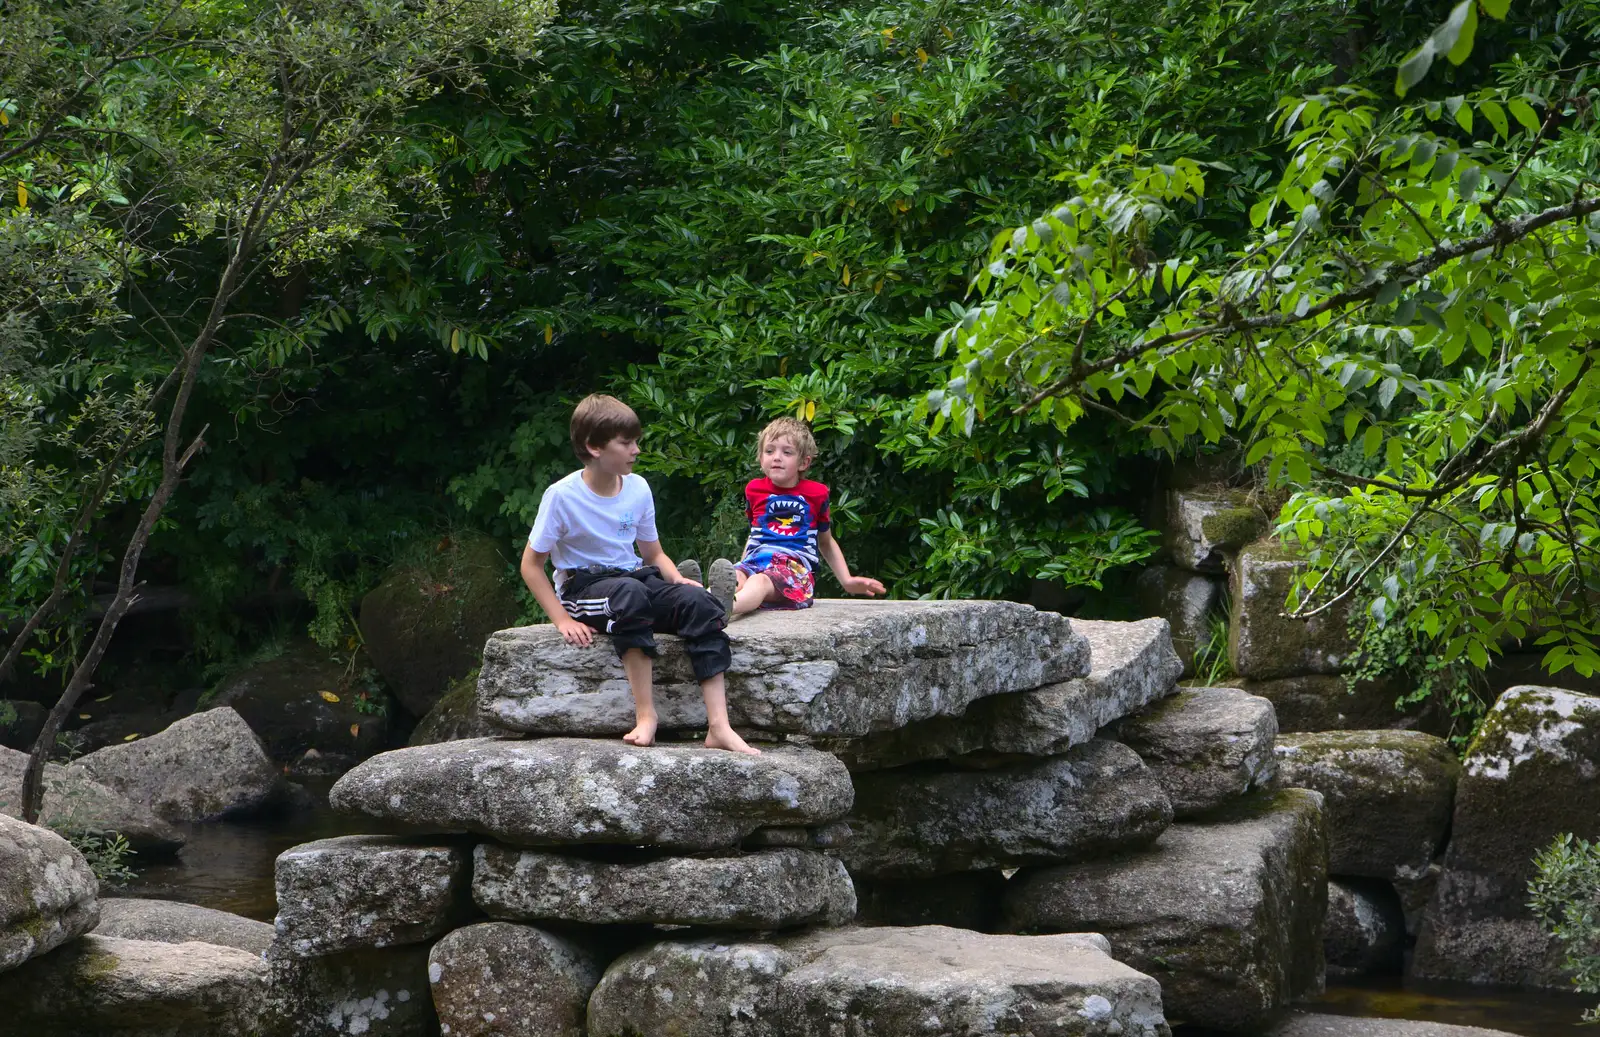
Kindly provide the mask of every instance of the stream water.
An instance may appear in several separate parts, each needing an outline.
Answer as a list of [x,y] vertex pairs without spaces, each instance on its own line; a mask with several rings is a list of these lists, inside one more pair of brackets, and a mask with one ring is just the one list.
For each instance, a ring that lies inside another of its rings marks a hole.
[[[270,922],[275,914],[273,867],[276,857],[289,847],[311,840],[341,835],[389,831],[371,820],[339,815],[326,806],[326,786],[310,788],[315,805],[289,814],[252,821],[191,826],[187,843],[176,861],[154,862],[139,868],[139,876],[116,895],[177,900],[223,910]],[[1304,1006],[1309,1010],[1344,1015],[1422,1020],[1495,1029],[1527,1037],[1558,1037],[1597,1033],[1577,1020],[1595,999],[1575,995],[1407,981],[1396,978],[1330,982],[1326,995]]]

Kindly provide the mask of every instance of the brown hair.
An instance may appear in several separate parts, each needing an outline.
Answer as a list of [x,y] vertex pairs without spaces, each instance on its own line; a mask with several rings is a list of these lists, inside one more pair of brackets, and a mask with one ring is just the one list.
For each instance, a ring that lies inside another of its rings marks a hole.
[[758,456],[770,441],[782,438],[788,438],[804,459],[812,459],[817,456],[818,448],[811,429],[806,423],[791,417],[780,417],[769,423],[761,432],[758,439]]
[[637,439],[641,432],[641,423],[635,412],[626,404],[613,396],[602,394],[590,394],[578,403],[573,413],[570,426],[570,437],[573,450],[579,461],[586,465],[593,459],[588,447],[603,447],[618,437]]

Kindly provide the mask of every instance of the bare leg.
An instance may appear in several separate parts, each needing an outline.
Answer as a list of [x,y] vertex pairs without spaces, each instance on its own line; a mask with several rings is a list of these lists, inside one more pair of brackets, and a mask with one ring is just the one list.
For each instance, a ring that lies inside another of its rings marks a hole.
[[636,726],[622,737],[629,744],[644,747],[654,743],[658,720],[653,701],[653,659],[640,648],[631,648],[624,653],[621,660],[635,704],[636,716]]
[[760,751],[750,746],[731,728],[727,712],[725,679],[722,673],[701,681],[701,688],[708,718],[708,733],[705,744],[708,748],[721,749],[758,756]]
[[[770,578],[763,573],[748,577],[741,581],[730,613],[735,617],[755,611],[764,603],[775,595],[775,589]],[[741,571],[740,576],[746,576]]]

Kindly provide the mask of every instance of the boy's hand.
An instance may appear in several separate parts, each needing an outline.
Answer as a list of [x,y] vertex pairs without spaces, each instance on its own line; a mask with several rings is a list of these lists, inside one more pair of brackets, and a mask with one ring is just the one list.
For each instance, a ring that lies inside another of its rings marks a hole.
[[843,588],[847,593],[871,597],[886,593],[886,588],[884,584],[873,578],[861,576],[852,576],[842,581]]
[[569,644],[577,646],[590,646],[593,641],[593,630],[588,626],[568,616],[555,617],[554,623],[564,640]]

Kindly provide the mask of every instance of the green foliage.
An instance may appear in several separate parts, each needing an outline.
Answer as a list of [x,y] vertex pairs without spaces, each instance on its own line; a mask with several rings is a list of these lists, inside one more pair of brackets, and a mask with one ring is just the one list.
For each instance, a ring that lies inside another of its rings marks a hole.
[[1200,686],[1211,686],[1219,684],[1232,673],[1229,651],[1230,619],[1231,610],[1225,597],[1205,618],[1203,638],[1196,646],[1194,663],[1195,679]]
[[[1572,972],[1575,989],[1588,994],[1600,993],[1600,843],[1575,838],[1569,833],[1559,837],[1535,858],[1536,875],[1529,885],[1529,905],[1546,932],[1560,943],[1565,952],[1564,967]],[[1591,1008],[1584,1013],[1585,1022],[1600,1022],[1600,1008]]]
[[[1288,606],[1305,618],[1361,593],[1376,628],[1397,624],[1423,653],[1484,667],[1505,643],[1526,640],[1545,647],[1547,668],[1600,670],[1595,479],[1600,380],[1591,356],[1600,312],[1600,202],[1585,185],[1600,143],[1593,116],[1600,9],[1574,4],[1559,12],[1562,33],[1523,43],[1489,81],[1441,98],[1395,103],[1351,82],[1282,101],[1273,124],[1289,160],[1247,200],[1249,237],[1230,243],[1210,233],[1211,200],[1241,183],[1235,167],[1185,156],[1157,162],[1127,146],[1109,149],[1067,177],[1064,202],[997,236],[973,285],[981,299],[957,311],[939,344],[953,359],[945,385],[926,401],[933,428],[982,429],[989,414],[1071,430],[1106,407],[1132,414],[1151,445],[1173,452],[1233,438],[1274,485],[1296,491],[1281,512],[1278,534],[1302,546],[1310,564]],[[1343,471],[1332,459],[1355,448],[1370,462],[1364,471]]]
[[0,728],[6,728],[15,724],[19,718],[18,712],[13,704],[8,701],[0,701]]
[[82,854],[102,887],[122,886],[138,876],[128,861],[137,854],[121,834],[55,829]]
[[[1362,683],[1386,681],[1399,677],[1407,690],[1395,700],[1395,709],[1400,711],[1432,699],[1453,719],[1449,738],[1459,752],[1464,750],[1488,706],[1482,673],[1467,660],[1443,654],[1444,643],[1417,628],[1400,623],[1379,623],[1374,619],[1367,595],[1362,595],[1349,613],[1348,630],[1356,649],[1346,660],[1344,678],[1346,689],[1353,694]],[[1404,603],[1400,611],[1408,611],[1412,603]]]

